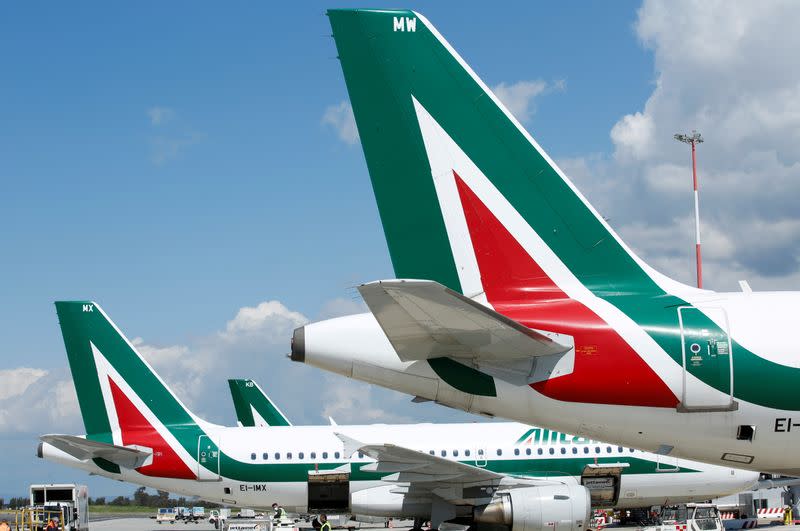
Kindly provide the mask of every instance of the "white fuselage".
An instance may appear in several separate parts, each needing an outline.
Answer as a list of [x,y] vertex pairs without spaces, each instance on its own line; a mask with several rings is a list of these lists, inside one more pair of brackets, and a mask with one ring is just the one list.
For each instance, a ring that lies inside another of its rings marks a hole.
[[[305,363],[352,378],[389,388],[477,414],[509,419],[655,452],[660,449],[672,455],[716,464],[800,476],[800,412],[763,406],[733,397],[734,407],[728,410],[684,412],[677,408],[631,406],[555,400],[526,385],[514,385],[496,377],[497,396],[492,397],[469,394],[451,387],[435,373],[425,360],[402,362],[371,313],[365,313],[310,324],[305,327]],[[757,354],[761,362],[775,364],[774,374],[780,374],[781,368],[796,369],[800,364],[797,345],[782,332],[794,329],[795,308],[800,307],[800,293],[715,293],[690,289],[678,294],[727,330],[737,344]],[[727,395],[701,382],[672,359],[637,324],[620,319],[614,329],[635,348],[636,352],[683,402],[687,396],[699,404],[718,404],[727,401]],[[764,397],[794,394],[794,389],[773,386],[771,381],[761,381]],[[736,440],[739,426],[753,426],[754,434],[751,440]],[[603,394],[604,374],[596,374],[597,394]],[[732,364],[743,363],[734,347],[730,356]],[[731,389],[735,396],[737,383],[731,368]],[[680,329],[668,333],[680,334]]]
[[[460,424],[373,425],[363,426],[301,426],[234,428],[220,428],[208,434],[218,440],[220,450],[235,460],[237,467],[260,466],[264,477],[246,481],[227,478],[223,467],[217,480],[203,481],[159,478],[124,469],[118,474],[106,472],[90,462],[81,462],[45,443],[42,457],[93,473],[163,490],[246,507],[267,507],[276,502],[293,511],[306,512],[308,503],[307,471],[316,468],[350,472],[350,495],[375,487],[395,485],[373,477],[364,479],[357,469],[373,460],[357,453],[351,457],[343,455],[343,445],[336,432],[366,443],[391,443],[449,459],[517,476],[552,479],[569,483],[580,483],[581,472],[587,463],[627,463],[623,469],[618,507],[637,507],[702,500],[747,489],[757,481],[758,473],[680,460],[534,428],[517,423],[466,423]],[[359,513],[384,516],[414,516],[403,511],[396,511],[390,502],[377,496],[372,511],[360,504]]]

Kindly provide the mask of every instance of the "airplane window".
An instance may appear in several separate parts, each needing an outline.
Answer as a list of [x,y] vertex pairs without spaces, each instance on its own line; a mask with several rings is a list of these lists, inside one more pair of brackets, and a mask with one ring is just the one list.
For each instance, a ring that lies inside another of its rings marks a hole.
[[617,449],[618,453],[622,453],[623,451],[623,447],[619,446]]
[[274,455],[275,460],[279,460],[280,459],[280,455],[277,451]]
[[340,457],[340,452],[336,451],[338,452],[335,452],[334,457],[337,459],[341,458]]
[[543,453],[543,450],[540,448],[537,449],[537,454],[540,455],[544,454]]
[[454,457],[458,457],[459,453],[459,451],[458,450],[454,450],[453,449],[452,454]]
[[435,455],[435,451],[434,450],[430,450],[429,453],[431,455]]
[[635,450],[633,448],[629,448],[630,453],[634,453]]
[[572,453],[575,454],[579,453],[578,452],[577,448],[573,447],[572,449]]
[[583,450],[584,454],[588,454],[589,453],[589,449],[588,447],[584,447]]
[[255,460],[256,459],[256,455],[255,453],[251,453],[251,460]]
[[606,451],[607,453],[611,453],[612,452],[612,448],[609,446],[607,446]]
[[562,447],[560,451],[562,455],[565,454],[566,454],[566,448]]
[[262,456],[263,460],[267,460],[268,458],[268,453],[266,452],[264,452]]
[[484,450],[483,449],[479,449],[478,451],[478,455],[481,456],[485,455],[484,454]]
[[311,452],[310,455],[311,459],[316,459],[316,452]]
[[447,453],[446,450],[441,450],[440,454],[442,457],[446,457]]
[[292,453],[290,452],[288,452],[286,456],[287,459],[290,460],[292,459]]
[[515,448],[514,451],[514,455],[516,456],[520,455],[520,452],[518,448]]
[[552,455],[555,453],[555,450],[552,448],[549,449],[549,454]]
[[322,458],[325,459],[329,458],[328,457],[328,453],[327,452],[323,452],[322,454]]
[[359,451],[358,453],[358,457],[363,460],[364,456],[363,452]]
[[595,448],[595,453],[600,453],[600,448],[601,447],[597,446]]
[[496,452],[498,456],[502,456],[502,450],[498,448]]
[[526,451],[526,455],[531,455],[532,451],[531,453],[531,448],[527,448]]
[[471,454],[470,450],[466,449],[468,450],[465,450],[464,455],[465,453],[465,456],[469,457]]
[[298,457],[300,459],[304,459],[304,454],[303,452],[299,452]]

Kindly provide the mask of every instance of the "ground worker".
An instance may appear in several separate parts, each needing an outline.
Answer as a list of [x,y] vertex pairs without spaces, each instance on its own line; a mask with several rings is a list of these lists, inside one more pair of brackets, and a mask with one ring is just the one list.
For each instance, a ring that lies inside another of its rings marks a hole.
[[328,522],[326,514],[321,514],[319,518],[321,525],[320,531],[331,531],[331,524]]
[[272,503],[272,508],[274,512],[274,514],[273,518],[276,520],[281,520],[285,515],[285,510],[280,506],[276,503]]
[[791,525],[792,521],[792,510],[790,506],[786,506],[784,510],[784,525]]

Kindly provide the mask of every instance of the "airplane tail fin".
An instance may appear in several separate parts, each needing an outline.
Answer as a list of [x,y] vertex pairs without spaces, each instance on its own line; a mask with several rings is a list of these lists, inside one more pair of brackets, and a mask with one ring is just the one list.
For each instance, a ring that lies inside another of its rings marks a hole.
[[525,289],[528,296],[576,285],[598,293],[660,291],[659,285],[671,281],[655,272],[633,254],[487,86],[423,16],[413,11],[338,9],[328,13],[393,264],[397,278],[433,280],[470,297],[491,292],[512,299]]
[[239,424],[245,427],[292,426],[287,418],[269,398],[255,381],[247,379],[229,379],[228,382],[236,411]]
[[[202,429],[211,425],[195,417],[175,395],[98,305],[90,301],[67,301],[55,303],[80,408],[88,439],[112,445],[148,448],[154,455],[151,463],[136,470],[144,474],[180,478],[196,478],[198,448],[202,438],[208,438]],[[97,459],[96,464],[113,469],[117,465]]]

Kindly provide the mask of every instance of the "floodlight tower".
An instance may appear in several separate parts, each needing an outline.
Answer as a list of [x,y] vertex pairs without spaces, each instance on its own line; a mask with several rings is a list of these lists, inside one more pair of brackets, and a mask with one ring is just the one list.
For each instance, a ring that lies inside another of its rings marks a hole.
[[701,134],[694,130],[691,135],[681,134],[675,134],[674,138],[679,141],[691,145],[693,180],[695,220],[696,242],[696,265],[697,287],[702,289],[702,269],[701,248],[700,229],[698,184],[696,168],[696,145],[703,142],[704,140]]

